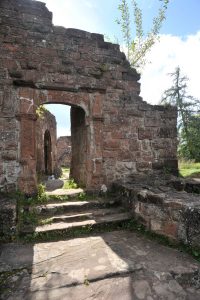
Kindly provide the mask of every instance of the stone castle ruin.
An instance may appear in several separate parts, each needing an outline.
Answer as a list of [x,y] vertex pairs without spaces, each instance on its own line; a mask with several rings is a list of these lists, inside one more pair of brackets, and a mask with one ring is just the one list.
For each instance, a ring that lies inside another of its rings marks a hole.
[[[71,176],[89,190],[99,190],[103,183],[109,187],[113,182],[119,179],[125,180],[130,174],[149,173],[167,168],[170,172],[177,173],[177,162],[176,153],[177,147],[176,112],[172,107],[154,106],[145,103],[140,96],[140,77],[135,69],[131,68],[124,54],[120,52],[119,45],[109,43],[104,41],[103,35],[52,25],[52,14],[42,2],[27,0],[0,0],[0,7],[0,150],[0,189],[6,191],[18,189],[28,194],[34,193],[37,188],[36,173],[39,163],[37,147],[37,117],[36,110],[39,105],[51,103],[71,105],[72,158],[71,163]],[[48,144],[49,135],[47,131],[45,139]]]
[[39,175],[51,175],[56,173],[57,167],[57,146],[56,148],[57,140],[57,134],[56,130],[57,126],[55,116],[51,114],[48,110],[44,110],[41,114],[41,116],[38,116],[36,123],[36,173]]
[[59,167],[63,167],[62,166],[70,168],[71,162],[71,136],[60,136],[57,141],[57,162]]
[[[0,214],[0,241],[12,241],[1,248],[0,262],[4,299],[36,299],[69,298],[73,295],[71,288],[85,288],[80,290],[86,300],[94,296],[94,291],[106,291],[105,299],[113,295],[107,288],[115,292],[118,285],[123,293],[116,292],[117,298],[124,298],[124,286],[130,290],[130,296],[126,299],[146,299],[145,294],[158,299],[163,295],[172,299],[179,299],[187,297],[180,285],[186,286],[193,299],[199,299],[198,295],[193,293],[194,289],[199,291],[200,271],[192,262],[186,264],[185,254],[173,249],[174,258],[154,241],[152,249],[142,232],[147,230],[165,237],[171,241],[185,244],[187,250],[199,259],[200,240],[200,181],[180,178],[171,175],[177,175],[177,110],[169,106],[153,106],[145,102],[140,96],[140,76],[131,66],[117,45],[104,41],[103,35],[72,29],[52,25],[52,14],[42,2],[30,0],[0,0]],[[67,162],[59,159],[68,147],[66,137],[61,137],[57,142],[55,117],[46,110],[40,117],[41,104],[68,104],[71,108],[71,151],[70,176],[84,189],[58,189],[57,183],[64,185],[64,177],[57,180],[49,180],[49,190],[34,197],[38,190],[42,193],[43,187],[38,185],[37,178],[40,173],[50,175]],[[144,283],[144,275],[150,279],[149,289]],[[106,284],[104,280],[113,280],[115,285]],[[167,290],[165,282],[169,282],[169,290]],[[160,259],[160,266],[154,255]],[[31,242],[26,246],[23,241]],[[182,260],[177,261],[178,254]],[[143,292],[136,295],[137,290]],[[90,291],[92,296],[86,297]],[[24,193],[18,194],[17,189]],[[82,237],[77,242],[76,237]],[[140,283],[137,289],[135,283]]]

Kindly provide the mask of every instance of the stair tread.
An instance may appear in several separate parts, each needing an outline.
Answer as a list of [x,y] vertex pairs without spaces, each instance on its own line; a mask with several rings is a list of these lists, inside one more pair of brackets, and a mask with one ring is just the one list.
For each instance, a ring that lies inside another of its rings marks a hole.
[[127,220],[131,218],[131,214],[126,212],[127,213],[120,213],[102,216],[97,216],[94,218],[90,220],[81,221],[77,222],[68,222],[70,223],[64,222],[53,223],[51,224],[38,226],[35,228],[35,232],[41,232],[57,230],[61,230],[70,228],[75,227],[87,226],[88,225],[101,224],[111,222],[119,221],[123,221]]
[[67,201],[60,203],[61,202],[50,203],[46,204],[38,205],[35,207],[49,208],[69,206],[82,206],[88,203],[99,203],[99,201],[93,200],[91,201]]
[[64,189],[60,188],[62,189],[57,189],[53,191],[46,191],[47,196],[48,195],[55,196],[66,196],[64,195],[71,196],[75,196],[79,195],[79,194],[84,192],[84,190],[80,188],[76,189]]
[[99,199],[95,200],[81,200],[67,201],[59,202],[43,204],[34,206],[36,208],[49,208],[69,206],[84,206],[86,204],[101,204],[114,203],[118,201],[114,200],[110,200]]

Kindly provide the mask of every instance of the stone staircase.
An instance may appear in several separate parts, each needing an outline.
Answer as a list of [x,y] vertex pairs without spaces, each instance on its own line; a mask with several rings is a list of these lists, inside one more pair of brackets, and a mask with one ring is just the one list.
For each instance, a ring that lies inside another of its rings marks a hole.
[[[19,235],[26,238],[27,237],[34,240],[48,240],[79,236],[83,234],[107,231],[124,228],[131,219],[131,214],[124,209],[121,205],[121,203],[118,198],[91,197],[85,196],[84,200],[80,200],[81,191],[77,192],[77,190],[71,191],[66,191],[59,196],[59,200],[56,194],[54,199],[52,192],[51,195],[51,200],[46,204],[38,205],[24,206],[23,212],[24,211],[27,218],[22,218],[19,231]],[[66,197],[66,196],[70,197],[66,201]]]

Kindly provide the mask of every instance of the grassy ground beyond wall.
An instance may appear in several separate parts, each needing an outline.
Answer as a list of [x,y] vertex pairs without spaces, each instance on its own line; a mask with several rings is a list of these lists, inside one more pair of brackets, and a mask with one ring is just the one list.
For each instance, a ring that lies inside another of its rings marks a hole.
[[193,177],[200,178],[200,163],[196,163],[192,161],[179,161],[179,172],[181,176],[186,177]]

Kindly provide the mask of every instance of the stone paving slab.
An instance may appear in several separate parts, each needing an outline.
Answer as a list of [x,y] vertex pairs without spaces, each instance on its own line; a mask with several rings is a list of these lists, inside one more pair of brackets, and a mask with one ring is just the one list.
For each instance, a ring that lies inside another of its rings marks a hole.
[[79,195],[79,194],[84,192],[84,190],[80,188],[76,188],[78,189],[56,189],[52,191],[47,191],[46,193],[47,195],[51,195],[51,196],[55,195],[58,196],[56,195],[62,196],[64,195],[71,196],[71,195],[75,197],[75,196]]
[[[88,237],[48,243],[40,243],[33,245],[12,244],[2,245],[0,249],[0,271],[10,271],[10,275],[7,280],[7,293],[4,286],[4,291],[0,299],[19,300],[17,299],[43,300],[68,299],[72,300],[87,299],[121,299],[172,300],[196,300],[200,299],[200,279],[199,274],[200,268],[200,264],[188,255],[173,249],[157,244],[157,243],[135,233],[127,231],[117,231]],[[11,290],[10,297],[8,291]]]

